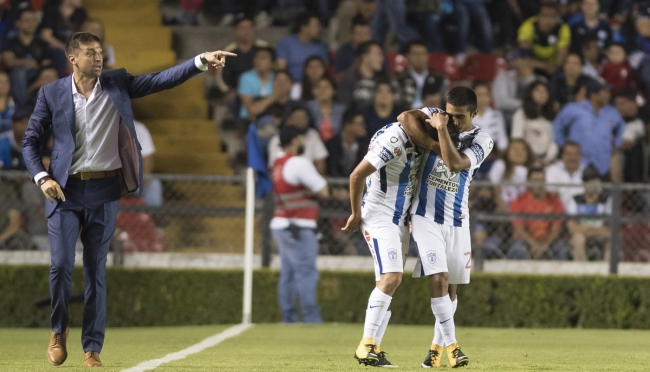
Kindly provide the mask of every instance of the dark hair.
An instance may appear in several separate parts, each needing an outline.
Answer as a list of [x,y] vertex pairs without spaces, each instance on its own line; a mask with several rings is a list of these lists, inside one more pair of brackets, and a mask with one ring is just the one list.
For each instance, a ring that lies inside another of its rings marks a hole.
[[324,76],[320,79],[319,80],[317,84],[324,80],[328,82],[331,86],[334,91],[333,100],[336,101],[337,91],[337,85],[335,80],[330,77],[326,75]]
[[447,94],[446,101],[450,104],[456,107],[467,107],[468,111],[472,114],[477,108],[477,97],[475,93],[472,89],[463,86],[459,86],[450,90]]
[[315,98],[313,92],[315,87],[309,80],[306,74],[307,67],[312,61],[316,61],[320,62],[323,68],[323,77],[327,76],[327,65],[325,61],[319,56],[314,56],[309,57],[305,62],[303,66],[303,71],[300,84],[301,84],[301,95],[300,100],[307,101],[311,100]]
[[636,102],[637,90],[631,87],[625,87],[614,96],[614,98],[624,98],[631,101]]
[[15,17],[16,21],[17,20],[21,19],[22,15],[27,12],[36,12],[35,10],[28,6],[28,7],[23,8],[19,10],[18,11]]
[[563,153],[567,147],[572,146],[577,147],[580,151],[581,149],[581,145],[578,143],[574,141],[569,140],[565,142],[560,151],[560,158],[563,154]]
[[351,108],[346,109],[343,114],[342,117],[342,123],[344,127],[353,123],[355,118],[362,115],[360,111],[353,107],[349,107]]
[[297,137],[305,134],[305,131],[291,126],[284,126],[280,131],[279,137],[280,141],[280,146],[284,148],[285,147],[291,144],[292,140]]
[[545,174],[545,169],[542,167],[538,165],[534,165],[528,169],[527,177],[528,181],[534,173],[540,173]]
[[312,18],[318,18],[314,13],[310,12],[302,12],[297,15],[294,21],[294,22],[293,26],[291,30],[292,34],[296,34],[299,33],[303,26],[307,26],[310,22]]
[[535,157],[533,152],[529,144],[525,140],[521,138],[517,138],[510,141],[503,155],[505,165],[505,169],[504,174],[502,180],[510,180],[514,172],[515,165],[511,163],[508,159],[508,154],[510,149],[514,144],[518,143],[523,144],[526,150],[527,154],[527,160],[524,166],[528,169],[530,169],[534,163]]
[[585,168],[583,172],[582,179],[583,182],[587,182],[595,179],[602,180],[603,178],[600,173],[598,169],[594,164],[590,163]]
[[255,21],[253,17],[244,13],[241,13],[237,15],[233,23],[233,27],[236,27],[241,23],[245,21],[249,21],[253,23],[253,26],[255,26]]
[[66,55],[70,55],[74,54],[76,50],[80,49],[80,44],[86,43],[97,42],[101,44],[101,39],[97,36],[91,33],[83,32],[77,32],[72,35],[68,40],[65,46]]
[[565,64],[566,62],[570,56],[573,56],[571,55],[578,57],[578,58],[580,61],[581,65],[583,65],[584,67],[585,61],[582,55],[578,53],[569,53],[566,58],[565,60]]
[[265,51],[263,52],[268,52],[271,56],[271,60],[274,62],[276,59],[276,53],[274,48],[267,46],[261,46],[260,48],[259,46],[255,52],[255,56],[256,55],[260,52]]
[[287,106],[285,109],[284,115],[282,121],[282,127],[287,127],[286,122],[291,115],[295,112],[300,110],[306,112],[308,119],[308,128],[314,128],[315,126],[314,120],[309,109],[302,103],[298,102]]
[[482,86],[486,87],[489,91],[490,89],[490,84],[488,81],[480,80],[476,80],[472,85],[472,89],[475,90],[479,87]]
[[[528,86],[524,94],[522,108],[527,119],[535,119],[541,116],[550,121],[554,120],[556,113],[553,105],[553,101],[550,96],[550,92],[547,84],[541,81],[535,81]],[[549,97],[546,103],[540,108],[539,108],[537,103],[533,99],[533,91],[539,86],[544,86],[549,94]]]
[[379,78],[381,79],[376,79],[376,82],[374,90],[375,94],[377,92],[381,84],[382,85],[388,85],[390,90],[391,90],[391,93],[395,93],[394,91],[394,87],[388,79],[383,79]]
[[358,58],[369,53],[372,46],[376,46],[380,48],[381,50],[381,44],[375,41],[370,40],[362,43],[358,46],[357,54]]
[[559,10],[557,2],[553,0],[544,0],[540,2],[539,9],[539,13],[541,13],[541,10],[544,8],[548,8],[552,9],[557,13],[559,14]]
[[625,43],[618,41],[619,42],[614,42],[609,45],[607,49],[611,48],[613,46],[618,46],[622,48],[626,54],[627,56],[628,52],[628,49]]
[[360,26],[367,27],[371,27],[370,22],[359,15],[358,15],[353,18],[351,26],[351,30],[354,30],[354,28]]
[[281,70],[279,70],[275,71],[275,76],[277,79],[277,76],[282,75],[286,75],[288,77],[291,82],[293,82],[293,80],[291,76],[287,70],[283,69]]
[[410,53],[413,46],[420,46],[425,48],[426,50],[427,48],[427,46],[425,41],[420,39],[410,41],[407,45],[407,52]]

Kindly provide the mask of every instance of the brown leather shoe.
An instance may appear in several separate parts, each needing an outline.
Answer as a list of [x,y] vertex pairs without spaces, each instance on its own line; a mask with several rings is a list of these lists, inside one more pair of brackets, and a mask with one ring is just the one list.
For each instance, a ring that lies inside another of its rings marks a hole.
[[101,367],[102,363],[100,359],[99,353],[92,351],[90,352],[86,352],[85,354],[83,366],[86,367]]
[[66,344],[69,333],[69,329],[66,329],[63,334],[57,334],[54,332],[52,332],[46,354],[49,363],[56,366],[60,365],[64,363],[67,357],[67,353]]

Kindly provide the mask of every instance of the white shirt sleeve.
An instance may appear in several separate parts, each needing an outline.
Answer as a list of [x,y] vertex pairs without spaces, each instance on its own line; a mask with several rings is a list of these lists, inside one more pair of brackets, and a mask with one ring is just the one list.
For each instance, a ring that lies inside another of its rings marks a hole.
[[34,177],[34,181],[37,185],[38,183],[38,181],[44,177],[48,176],[50,175],[46,172],[41,172],[35,175],[37,176]]
[[320,175],[312,162],[308,159],[302,156],[294,156],[289,159],[283,168],[283,177],[289,184],[296,185],[302,185],[309,189],[313,193],[317,193],[327,186],[327,181]]
[[208,69],[208,65],[205,65],[201,62],[200,55],[197,55],[194,59],[195,66],[200,70],[203,71],[207,71]]
[[305,142],[305,152],[304,156],[310,160],[313,161],[319,160],[327,158],[329,154],[323,142],[320,137],[320,134],[314,129],[309,129],[307,132]]
[[274,164],[278,157],[278,155],[281,151],[279,139],[279,135],[275,134],[270,140],[268,146],[268,166],[272,168]]
[[471,146],[462,151],[470,160],[471,164],[471,168],[475,168],[480,166],[480,165],[492,150],[493,148],[493,142],[491,138],[487,133],[483,132],[479,132],[473,142]]
[[134,120],[134,123],[137,137],[142,149],[141,151],[143,157],[152,156],[155,152],[155,147],[150,133],[146,127],[143,123],[136,120]]
[[394,159],[404,154],[405,150],[404,142],[402,138],[394,133],[387,131],[377,136],[370,144],[368,152],[364,157],[375,169],[379,169],[383,167]]

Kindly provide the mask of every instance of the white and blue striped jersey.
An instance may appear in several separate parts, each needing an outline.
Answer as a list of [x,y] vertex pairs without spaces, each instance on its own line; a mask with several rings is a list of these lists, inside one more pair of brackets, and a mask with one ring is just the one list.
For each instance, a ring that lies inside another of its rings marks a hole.
[[490,136],[479,128],[479,126],[471,130],[460,134],[458,150],[469,157],[471,164],[470,168],[457,172],[450,171],[440,155],[433,152],[424,155],[425,160],[420,177],[420,187],[415,197],[411,210],[411,214],[422,216],[442,225],[461,227],[469,224],[468,196],[470,183],[486,156],[490,153],[493,147],[493,142]]
[[381,129],[372,137],[367,154],[364,158],[378,170],[365,179],[367,188],[363,198],[362,207],[362,212],[365,217],[368,213],[385,215],[396,225],[405,226],[409,219],[412,197],[417,187],[418,175],[422,158],[423,152],[414,145],[399,123],[395,122],[387,125]]

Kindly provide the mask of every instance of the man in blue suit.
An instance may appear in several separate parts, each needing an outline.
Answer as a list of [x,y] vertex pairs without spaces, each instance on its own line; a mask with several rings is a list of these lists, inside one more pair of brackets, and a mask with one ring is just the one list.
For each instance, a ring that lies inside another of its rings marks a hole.
[[[40,187],[47,199],[45,210],[51,249],[50,288],[52,312],[51,317],[52,332],[46,355],[50,364],[61,365],[67,357],[66,343],[68,334],[68,303],[70,298],[76,241],[80,232],[83,245],[83,271],[85,284],[84,313],[82,332],[82,345],[85,353],[84,366],[101,366],[100,353],[104,342],[106,311],[106,297],[105,268],[109,245],[115,229],[120,195],[138,190],[143,183],[141,149],[134,126],[130,100],[175,87],[208,68],[210,64],[218,68],[225,66],[225,58],[236,54],[221,51],[207,52],[168,70],[148,75],[132,76],[122,69],[102,73],[103,58],[100,39],[91,33],[75,33],[66,44],[66,54],[73,67],[73,74],[41,88],[23,140],[22,149],[26,165],[34,182]],[[54,135],[53,149],[49,170],[44,167],[40,150],[50,132]]]

